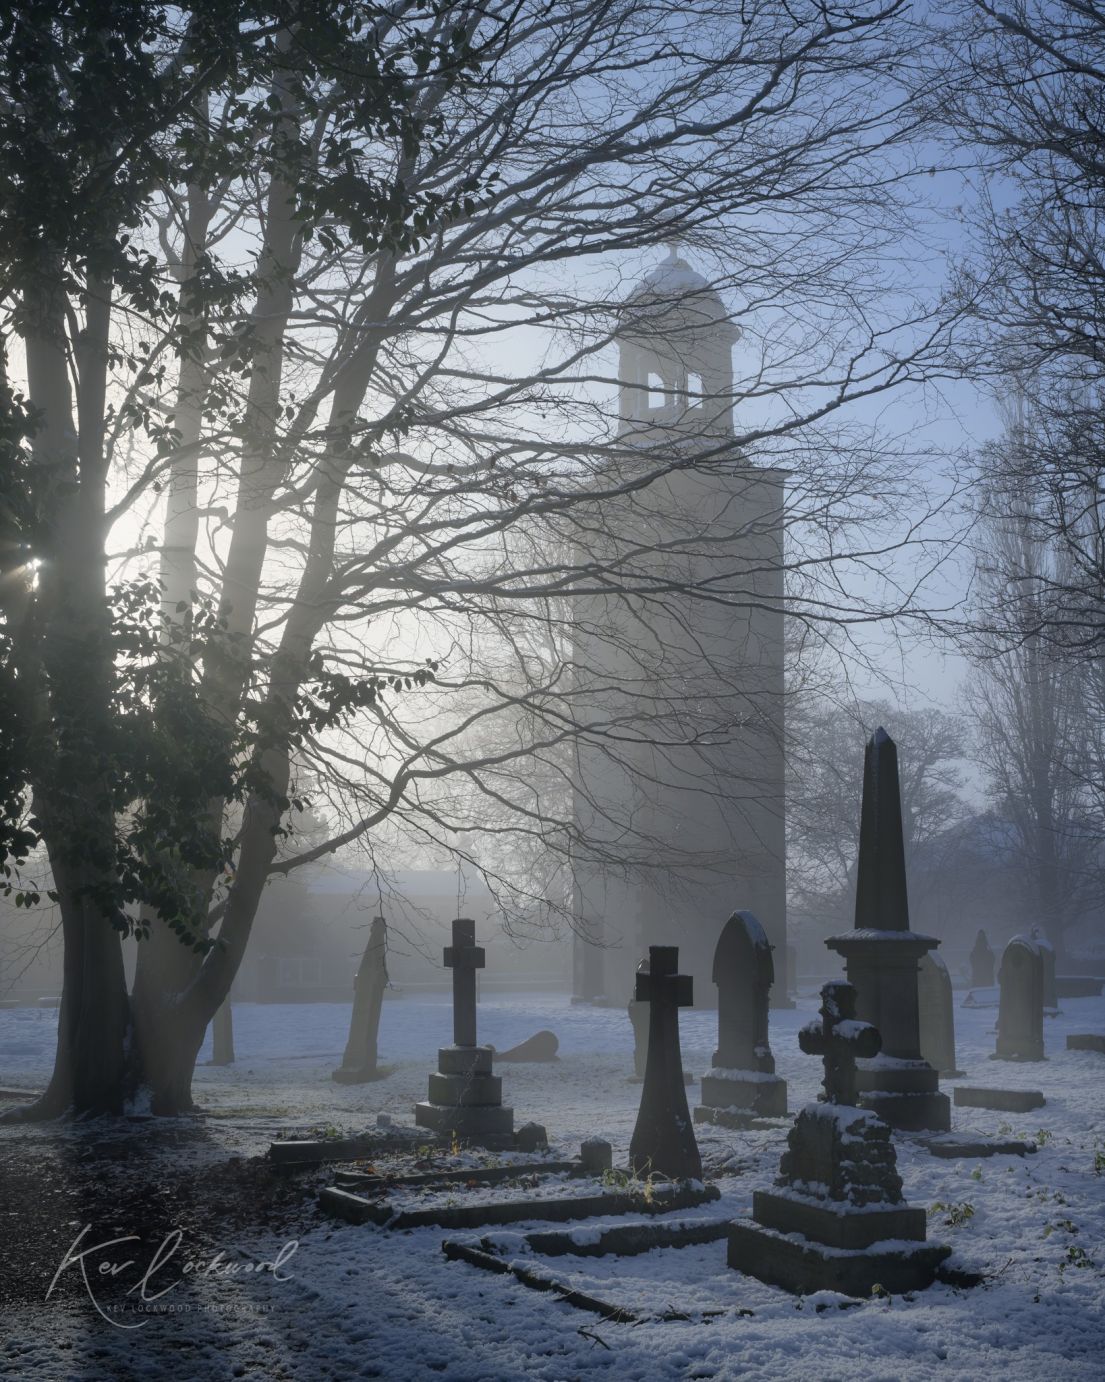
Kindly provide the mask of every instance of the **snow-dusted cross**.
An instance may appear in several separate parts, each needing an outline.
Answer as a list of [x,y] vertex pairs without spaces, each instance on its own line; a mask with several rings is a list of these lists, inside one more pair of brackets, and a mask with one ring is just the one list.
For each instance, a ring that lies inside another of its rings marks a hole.
[[452,945],[444,948],[444,965],[452,969],[454,1044],[458,1046],[475,1046],[477,1030],[476,1011],[476,970],[485,966],[485,950],[475,945],[475,922],[471,919],[459,918],[452,922]]
[[806,1024],[799,1032],[799,1045],[804,1053],[823,1056],[824,1066],[824,1101],[854,1107],[856,1100],[856,1059],[875,1056],[881,1048],[881,1036],[875,1026],[855,1019],[856,992],[854,986],[844,981],[833,981],[822,986],[821,1020]]

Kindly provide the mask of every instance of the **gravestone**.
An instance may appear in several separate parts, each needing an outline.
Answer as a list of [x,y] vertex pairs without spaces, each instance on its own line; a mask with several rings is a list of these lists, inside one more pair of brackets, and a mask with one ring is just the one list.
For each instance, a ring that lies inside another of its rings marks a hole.
[[1000,993],[996,1049],[991,1058],[1030,1062],[1045,1060],[1043,1034],[1043,1007],[1044,962],[1039,946],[1033,941],[1020,937],[1013,937],[1003,951],[999,972]]
[[797,975],[798,959],[797,947],[791,944],[787,944],[787,986],[788,996],[792,999],[798,998],[798,979]]
[[1054,949],[1038,925],[1033,925],[1030,934],[1030,938],[1040,951],[1043,968],[1043,1006],[1045,1015],[1054,1016],[1059,1013],[1058,1004],[1056,973],[1056,955]]
[[429,1076],[429,1099],[415,1105],[415,1120],[419,1126],[490,1147],[510,1146],[513,1134],[513,1110],[501,1104],[501,1077],[492,1074],[492,1047],[477,1045],[476,970],[485,966],[484,949],[475,945],[475,922],[470,919],[456,919],[452,925],[452,945],[444,949],[444,964],[453,970],[453,1045],[439,1048],[437,1072]]
[[965,1073],[957,1068],[951,979],[944,961],[937,954],[930,952],[919,957],[918,994],[921,1055],[942,1077],[958,1077]]
[[692,1004],[692,978],[677,973],[678,951],[677,947],[650,946],[648,973],[637,972],[635,998],[649,1005],[648,1045],[641,1102],[630,1146],[629,1164],[637,1176],[656,1174],[675,1180],[702,1179],[701,1160],[687,1101],[679,1040],[678,1008]]
[[[634,1082],[643,1082],[647,1058],[649,1022],[649,1005],[647,1001],[638,1000],[635,988],[626,1008],[632,1027],[634,1042]],[[647,975],[649,971],[649,960],[646,956],[638,964],[635,975]]]
[[883,1049],[874,1060],[861,1062],[857,1070],[859,1105],[874,1112],[899,1129],[945,1131],[950,1129],[950,1101],[939,1091],[937,1071],[921,1056],[918,993],[918,964],[920,957],[940,944],[935,938],[910,931],[909,922],[896,746],[881,726],[866,745],[857,876],[855,929],[827,940],[827,946],[844,956],[848,981],[855,987],[858,1017],[879,1029]]
[[349,1035],[341,1066],[332,1072],[332,1080],[344,1084],[359,1084],[383,1078],[378,1066],[378,1032],[384,992],[388,981],[386,965],[387,931],[384,917],[373,917],[369,936],[355,980],[353,1009]]
[[715,951],[712,978],[718,989],[718,1047],[713,1056],[712,1067],[701,1078],[701,1105],[695,1109],[695,1121],[742,1127],[749,1116],[784,1116],[786,1112],[787,1082],[777,1075],[768,1037],[769,996],[774,977],[771,949],[762,926],[751,912],[734,912],[723,929]]
[[971,987],[993,987],[994,981],[995,957],[984,930],[980,928],[969,957],[971,969]]
[[855,1020],[855,991],[849,983],[835,982],[823,986],[820,1020],[806,1025],[799,1034],[800,1047],[808,1054],[820,1054],[825,1062],[822,1101],[803,1108],[790,1132],[774,1190],[753,1192],[753,1223],[734,1223],[729,1229],[728,1266],[797,1293],[830,1290],[867,1297],[876,1283],[889,1293],[920,1289],[930,1284],[950,1248],[926,1243],[926,1212],[905,1203],[889,1125],[872,1112],[855,1106],[858,1058],[873,1058],[880,1049],[880,1034],[869,1024]]

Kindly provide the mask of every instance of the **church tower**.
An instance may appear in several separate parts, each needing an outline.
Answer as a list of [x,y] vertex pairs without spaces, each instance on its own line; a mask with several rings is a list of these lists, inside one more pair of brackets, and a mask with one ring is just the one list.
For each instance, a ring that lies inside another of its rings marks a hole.
[[774,1007],[787,1004],[784,828],[782,542],[783,473],[747,464],[733,446],[733,347],[739,338],[719,295],[673,248],[623,302],[617,336],[619,363],[618,471],[654,477],[622,503],[604,506],[603,523],[617,549],[620,578],[633,592],[597,596],[581,617],[576,641],[577,715],[609,726],[620,747],[613,755],[596,735],[577,749],[574,817],[584,845],[575,869],[574,999],[622,1004],[630,994],[634,969],[650,945],[679,945],[681,971],[693,974],[696,1005],[714,1005],[713,950],[726,919],[737,909],[755,913],[775,951]]

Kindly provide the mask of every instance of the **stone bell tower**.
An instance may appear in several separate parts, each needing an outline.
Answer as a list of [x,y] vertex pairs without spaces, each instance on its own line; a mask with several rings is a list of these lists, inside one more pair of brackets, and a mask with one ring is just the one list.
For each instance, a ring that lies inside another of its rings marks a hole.
[[583,844],[575,869],[574,998],[622,1004],[630,995],[635,966],[651,945],[677,945],[699,1007],[717,1004],[711,962],[722,927],[736,909],[759,916],[774,952],[773,1006],[787,1006],[783,755],[782,472],[748,465],[733,444],[733,347],[739,336],[718,293],[673,248],[622,303],[616,336],[619,354],[618,448],[605,477],[648,478],[648,483],[604,505],[601,518],[622,588],[594,597],[581,613],[575,640],[577,718],[610,727],[609,735],[588,736],[576,753],[575,818]]

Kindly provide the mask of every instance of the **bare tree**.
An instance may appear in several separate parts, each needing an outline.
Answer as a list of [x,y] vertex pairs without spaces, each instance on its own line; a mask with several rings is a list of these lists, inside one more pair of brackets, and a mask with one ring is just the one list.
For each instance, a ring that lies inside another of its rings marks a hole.
[[[70,489],[48,492],[45,518],[21,529],[39,566],[26,567],[6,630],[39,740],[72,715],[64,793],[55,767],[20,756],[61,902],[67,957],[57,1070],[37,1113],[119,1107],[129,1090],[149,1089],[155,1112],[190,1108],[194,1056],[240,962],[266,878],[389,829],[462,853],[495,802],[507,830],[567,856],[579,842],[575,818],[529,771],[566,783],[565,754],[584,735],[616,755],[674,733],[672,706],[650,727],[653,694],[616,726],[575,714],[571,686],[572,611],[609,597],[643,619],[669,604],[693,635],[694,610],[746,608],[756,598],[739,563],[688,581],[686,556],[739,544],[746,521],[735,504],[710,528],[673,517],[658,564],[654,496],[678,474],[732,476],[755,464],[792,471],[785,527],[793,615],[810,627],[876,618],[909,606],[911,592],[867,578],[905,544],[922,556],[924,493],[877,436],[846,421],[848,405],[925,376],[946,354],[949,320],[895,279],[895,257],[912,234],[906,206],[915,122],[894,77],[918,40],[899,0],[835,11],[818,4],[681,7],[663,0],[580,0],[559,6],[494,2],[478,7],[275,7],[233,15],[234,62],[195,63],[192,30],[213,15],[192,7],[159,40],[137,97],[157,96],[160,144],[140,122],[126,137],[159,157],[126,185],[128,211],[95,227],[111,246],[133,236],[135,273],[50,238],[32,261],[5,246],[5,335],[26,344],[26,492],[65,465]],[[736,411],[736,432],[630,442],[611,428],[612,342],[625,321],[625,281],[673,236],[693,250],[744,336],[733,388],[703,406]],[[292,853],[277,847],[295,816],[295,761],[320,783],[332,835]],[[67,29],[59,0],[41,89],[67,109],[61,67],[94,74],[96,46]],[[119,767],[119,695],[167,771]],[[84,109],[99,178],[114,190],[129,169],[113,127],[97,142]],[[64,835],[91,799],[99,803],[94,876]],[[141,935],[133,993],[123,992],[120,931]],[[64,159],[56,171],[67,198],[91,195]],[[27,123],[11,82],[11,46],[3,120]],[[155,50],[139,25],[133,55]]]
[[[985,773],[994,811],[1005,832],[1007,864],[1021,879],[1027,921],[1042,923],[1058,953],[1065,957],[1069,931],[1100,892],[1097,862],[1101,833],[1094,807],[1094,765],[1100,762],[1100,723],[1084,693],[1096,682],[1096,668],[1060,655],[1045,631],[1052,627],[1054,590],[1069,588],[1067,545],[1042,542],[1029,495],[1001,469],[995,477],[980,530],[975,605],[978,633],[965,703],[976,730],[978,759]],[[1021,433],[1013,428],[1002,451],[1015,451]]]
[[898,746],[904,847],[914,922],[928,910],[929,895],[936,892],[947,843],[969,812],[964,795],[965,763],[970,751],[967,729],[961,717],[935,708],[896,708],[887,702],[831,699],[823,693],[796,698],[788,727],[791,749],[788,777],[788,890],[795,920],[817,934],[850,926],[854,909],[864,745],[879,724],[885,727]]

